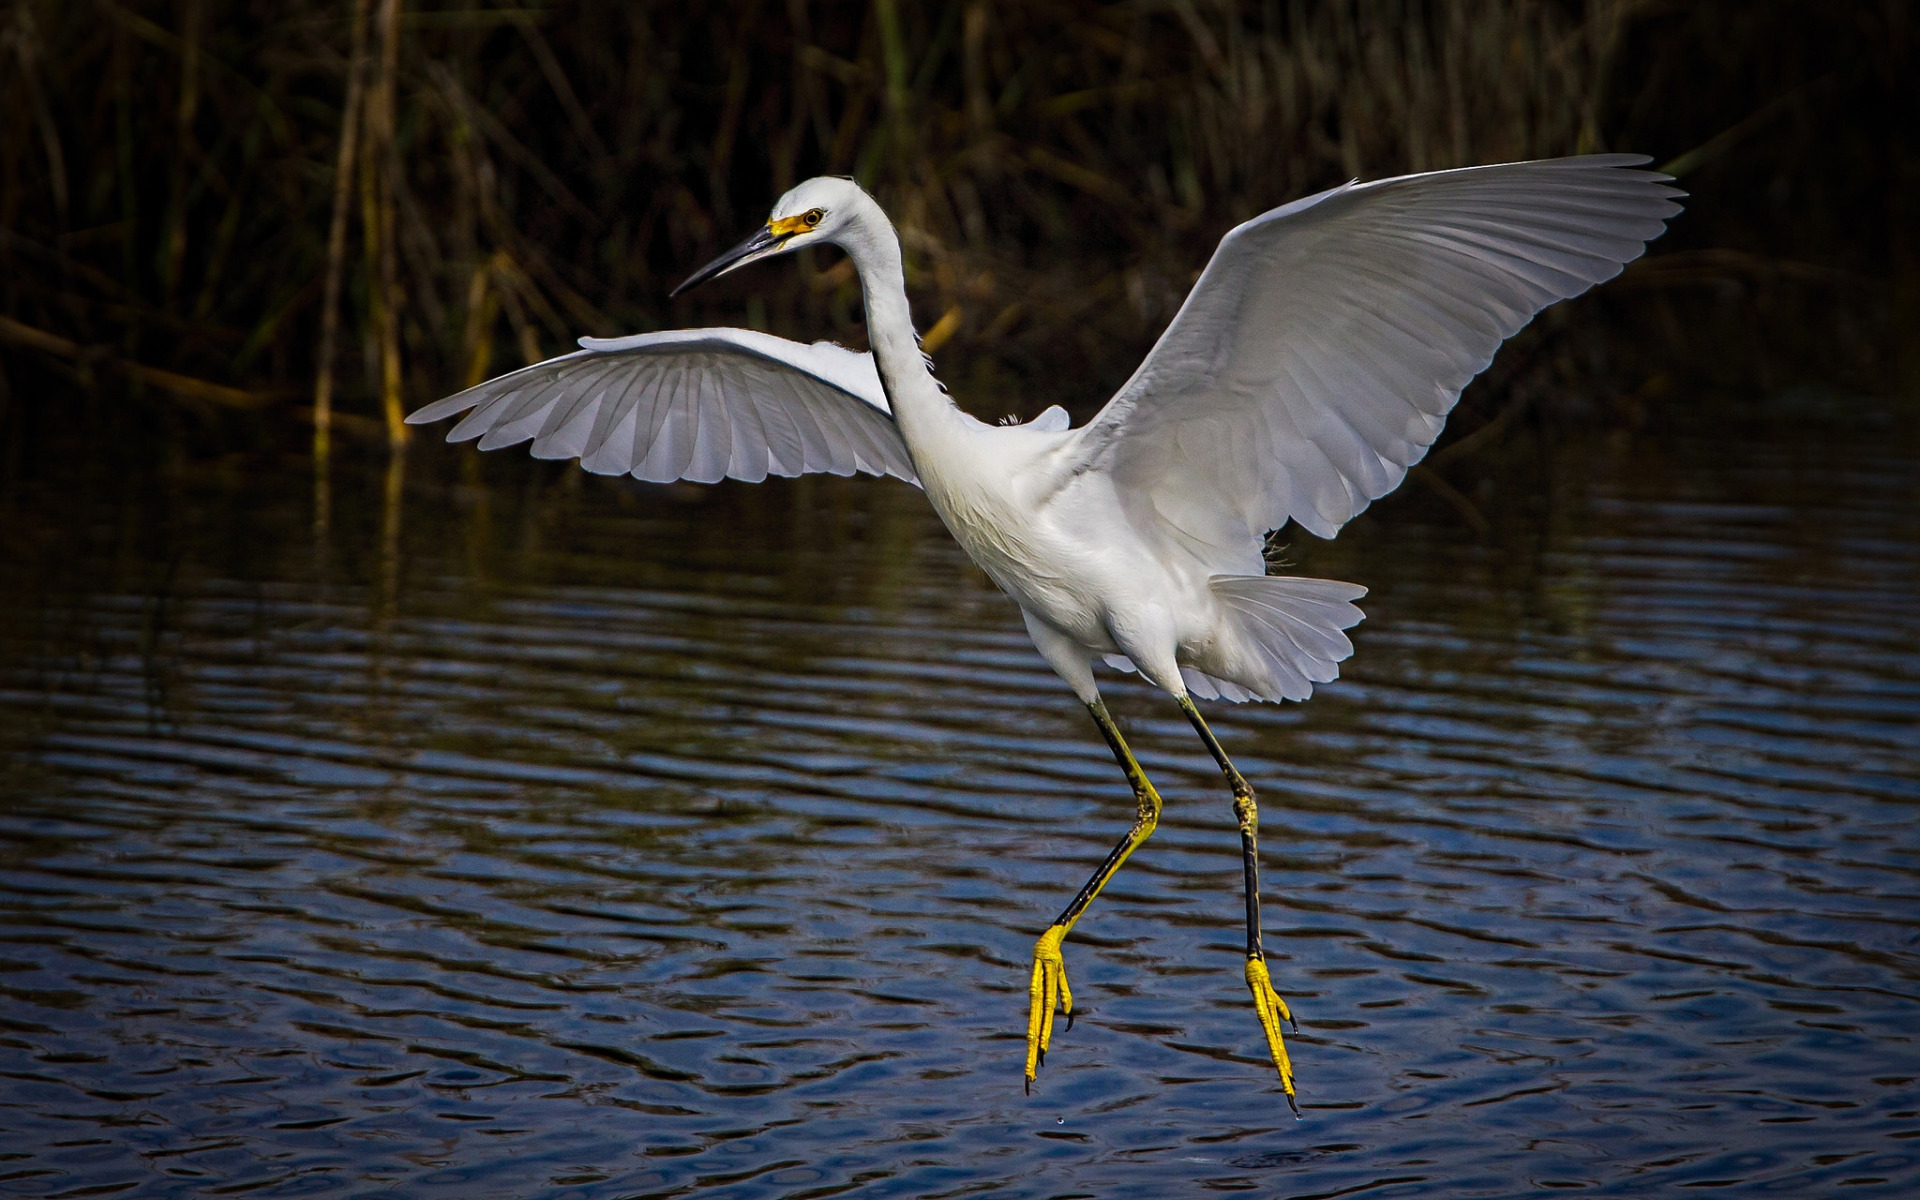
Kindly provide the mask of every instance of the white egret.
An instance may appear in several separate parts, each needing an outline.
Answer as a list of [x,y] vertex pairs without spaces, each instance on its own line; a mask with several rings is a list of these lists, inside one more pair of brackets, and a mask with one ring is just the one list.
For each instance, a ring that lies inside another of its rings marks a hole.
[[1085,704],[1132,787],[1138,810],[1134,823],[1033,949],[1025,1075],[1029,1087],[1049,1045],[1056,1011],[1073,1014],[1061,943],[1106,883],[1156,827],[1162,802],[1102,703],[1092,660],[1137,672],[1176,700],[1231,787],[1242,847],[1246,913],[1245,978],[1290,1105],[1295,1089],[1281,1024],[1293,1018],[1272,985],[1260,938],[1256,794],[1226,755],[1192,699],[1304,700],[1349,654],[1362,586],[1265,573],[1264,535],[1290,521],[1323,538],[1396,486],[1432,444],[1464,386],[1537,311],[1616,275],[1679,210],[1680,193],[1636,155],[1597,155],[1428,173],[1334,188],[1262,214],[1229,231],[1166,331],[1130,379],[1090,422],[1075,429],[1057,405],[1026,424],[988,425],[959,410],[936,380],[912,325],[897,234],[877,203],[852,180],[815,177],[784,194],[761,229],[689,278],[676,292],[761,259],[811,245],[839,245],[851,258],[863,289],[871,353],[723,327],[579,341],[583,349],[522,369],[424,407],[407,419],[417,424],[472,410],[447,436],[492,449],[532,440],[532,455],[650,481],[744,479],[812,472],[889,474],[919,486],[966,553],[1018,604],[1037,650]]

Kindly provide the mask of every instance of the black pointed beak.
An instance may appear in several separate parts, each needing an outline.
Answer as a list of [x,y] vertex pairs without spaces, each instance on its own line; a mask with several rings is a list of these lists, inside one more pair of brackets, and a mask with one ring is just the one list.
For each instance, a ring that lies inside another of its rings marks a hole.
[[779,245],[782,240],[775,237],[768,225],[764,225],[736,246],[710,262],[672,290],[669,295],[670,300],[703,282],[710,280]]

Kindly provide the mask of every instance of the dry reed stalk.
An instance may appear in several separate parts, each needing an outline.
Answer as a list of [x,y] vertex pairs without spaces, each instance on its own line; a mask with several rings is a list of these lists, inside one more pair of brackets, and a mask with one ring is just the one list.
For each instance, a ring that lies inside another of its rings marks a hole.
[[544,359],[537,334],[527,316],[523,298],[533,298],[537,295],[507,250],[497,250],[489,265],[490,277],[494,285],[493,293],[498,299],[516,335],[524,363],[529,366]]
[[369,241],[376,241],[378,306],[375,315],[379,351],[381,408],[387,424],[389,447],[396,453],[404,449],[411,434],[404,422],[399,335],[400,292],[396,238],[395,199],[400,168],[396,132],[397,85],[400,23],[403,0],[382,0],[379,15],[380,43],[379,68],[371,113],[376,136],[368,138],[367,175],[376,182]]
[[366,35],[370,0],[352,0],[350,48],[326,254],[320,343],[316,368],[313,406],[313,455],[317,477],[326,475],[329,461],[335,369],[338,351],[339,305],[344,269],[349,203],[360,138],[366,64]]
[[38,351],[52,357],[77,364],[84,370],[97,366],[104,366],[132,381],[156,387],[184,399],[239,409],[257,409],[269,399],[266,394],[227,386],[121,358],[0,315],[0,340]]
[[491,264],[481,264],[471,272],[466,304],[467,318],[464,339],[466,366],[462,388],[472,388],[485,380],[493,357],[492,327],[498,312],[499,303],[495,289],[490,285]]
[[[957,393],[1020,409],[1024,379],[1068,380],[1066,401],[1095,402],[1169,316],[1223,229],[1273,204],[1349,177],[1612,147],[1660,152],[1758,198],[1800,160],[1841,166],[1795,177],[1794,230],[1854,229],[1859,195],[1895,195],[1875,229],[1920,223],[1893,185],[1920,157],[1909,148],[1881,154],[1864,131],[1920,126],[1908,81],[1912,23],[1888,0],[1836,24],[1811,0],[1656,7],[1641,0],[1346,0],[1262,5],[1204,0],[1117,6],[1072,0],[760,1],[749,19],[738,6],[409,7],[395,0],[284,0],[271,6],[10,0],[0,33],[0,314],[189,377],[312,382],[319,458],[349,390],[394,434],[407,389],[443,390],[513,343],[521,356],[572,337],[738,317],[751,291],[775,331],[861,340],[857,287],[842,271],[762,271],[670,307],[663,293],[798,176],[852,170],[900,220],[914,299],[926,318],[953,312],[942,364]],[[364,386],[339,373],[342,338],[370,349]],[[1743,245],[1766,251],[1769,209],[1754,199]],[[1764,150],[1740,122],[1774,102]],[[1831,256],[1868,273],[1906,254]],[[315,104],[344,77],[345,105]],[[365,255],[349,252],[355,206]]]
[[[17,66],[14,77],[25,93],[47,164],[47,189],[53,203],[56,244],[65,250],[65,237],[71,226],[68,170],[65,151],[42,78],[44,49],[30,7],[20,3],[15,9],[11,23],[0,43],[10,50]],[[0,222],[10,226],[17,219],[14,207],[15,200],[0,207]]]
[[200,95],[201,46],[204,0],[187,0],[181,16],[180,88],[176,108],[176,134],[178,148],[174,157],[165,232],[163,236],[162,302],[171,305],[179,286],[185,263],[189,237],[186,213],[189,173],[201,156],[193,131]]

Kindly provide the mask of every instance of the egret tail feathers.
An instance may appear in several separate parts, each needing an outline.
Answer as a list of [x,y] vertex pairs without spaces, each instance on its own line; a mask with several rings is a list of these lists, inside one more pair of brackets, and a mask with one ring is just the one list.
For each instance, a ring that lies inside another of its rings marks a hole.
[[1263,700],[1306,700],[1314,684],[1328,682],[1338,677],[1338,664],[1351,655],[1354,647],[1344,631],[1363,620],[1363,612],[1352,603],[1367,594],[1364,587],[1339,581],[1287,576],[1220,576],[1210,579],[1211,590],[1231,616],[1230,633],[1239,645],[1222,645],[1219,666],[1230,681]]
[[[1353,646],[1344,631],[1363,620],[1363,613],[1353,602],[1367,594],[1364,587],[1339,581],[1301,577],[1218,575],[1210,579],[1210,587],[1228,617],[1218,642],[1202,666],[1182,665],[1180,673],[1190,692],[1201,699],[1250,700],[1306,700],[1315,685],[1338,677],[1338,664],[1352,654]],[[1137,669],[1124,655],[1107,655],[1104,661],[1119,670]]]

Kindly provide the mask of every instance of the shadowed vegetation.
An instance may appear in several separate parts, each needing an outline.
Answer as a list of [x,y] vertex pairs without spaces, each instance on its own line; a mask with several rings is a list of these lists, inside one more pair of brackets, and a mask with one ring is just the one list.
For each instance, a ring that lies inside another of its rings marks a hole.
[[402,410],[502,369],[564,350],[573,338],[716,320],[860,343],[857,284],[837,257],[752,272],[669,307],[669,286],[755,223],[778,191],[815,172],[854,174],[900,221],[918,313],[961,400],[984,414],[1033,411],[1058,398],[1084,413],[1119,383],[1171,314],[1219,235],[1235,221],[1344,178],[1594,150],[1643,150],[1680,173],[1696,198],[1675,231],[1572,323],[1552,317],[1497,366],[1497,387],[1633,421],[1682,374],[1735,392],[1815,380],[1881,392],[1916,374],[1894,332],[1916,324],[1914,20],[1903,3],[1663,6],[1614,0],[1455,0],[1432,3],[1011,2],[442,5],[403,0],[18,1],[0,12],[0,316],[10,425],[33,420],[42,371],[130,380],[134,393],[202,416],[201,428],[272,430],[331,411],[348,431],[381,438]]

